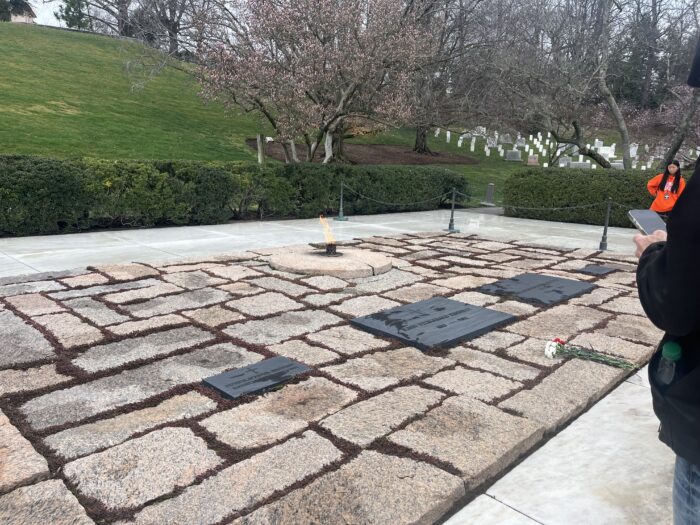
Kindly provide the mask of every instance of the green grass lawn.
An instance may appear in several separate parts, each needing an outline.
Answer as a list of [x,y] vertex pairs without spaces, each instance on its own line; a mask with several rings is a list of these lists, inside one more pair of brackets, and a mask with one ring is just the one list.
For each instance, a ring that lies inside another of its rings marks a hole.
[[254,154],[243,144],[246,137],[254,136],[258,129],[258,119],[226,114],[220,105],[205,106],[198,96],[196,83],[183,72],[170,69],[163,72],[140,91],[131,89],[134,80],[125,74],[125,63],[138,52],[138,45],[106,37],[0,22],[0,153],[36,154],[62,157],[91,156],[111,159],[126,158],[156,158],[222,160],[254,159]]
[[[106,37],[23,25],[0,23],[0,152],[62,157],[89,157],[119,159],[254,160],[254,152],[245,145],[245,138],[254,137],[261,127],[257,118],[224,111],[219,104],[205,105],[198,95],[196,82],[182,71],[165,69],[141,90],[132,89],[137,79],[126,75],[125,64],[138,55],[139,45]],[[493,153],[488,159],[483,152],[483,142],[477,144],[477,151],[470,153],[468,143],[457,149],[457,137],[453,135],[452,144],[445,144],[444,134],[437,139],[429,137],[432,150],[465,154],[476,158],[480,164],[443,167],[464,174],[469,180],[474,198],[483,199],[488,182],[496,183],[496,201],[501,200],[504,180],[521,164],[508,163]],[[413,130],[401,129],[355,138],[350,142],[395,144],[412,147],[414,138]]]

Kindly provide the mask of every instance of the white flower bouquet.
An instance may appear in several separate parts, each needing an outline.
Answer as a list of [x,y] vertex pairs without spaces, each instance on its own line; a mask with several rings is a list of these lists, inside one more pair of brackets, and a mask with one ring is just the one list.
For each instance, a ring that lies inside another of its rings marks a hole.
[[546,343],[544,352],[545,356],[551,359],[558,357],[573,357],[596,362],[619,368],[634,370],[635,365],[626,360],[599,353],[591,349],[586,349],[567,344],[567,343],[559,338],[556,338]]

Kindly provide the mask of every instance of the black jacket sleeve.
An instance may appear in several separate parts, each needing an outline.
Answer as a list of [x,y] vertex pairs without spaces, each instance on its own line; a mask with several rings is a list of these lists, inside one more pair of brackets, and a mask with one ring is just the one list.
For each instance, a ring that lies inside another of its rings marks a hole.
[[679,198],[669,218],[667,226],[668,237],[666,243],[655,243],[647,248],[640,259],[637,274],[637,281],[641,303],[650,320],[659,328],[674,336],[684,336],[700,329],[700,163],[697,164],[694,175]]

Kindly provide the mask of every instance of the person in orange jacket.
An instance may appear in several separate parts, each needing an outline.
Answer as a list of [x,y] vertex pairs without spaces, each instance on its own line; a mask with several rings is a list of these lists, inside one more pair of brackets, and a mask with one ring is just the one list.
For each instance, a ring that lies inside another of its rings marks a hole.
[[647,187],[650,194],[655,197],[650,209],[660,214],[667,214],[671,212],[678,198],[685,189],[686,183],[681,174],[680,164],[678,160],[674,160],[666,168],[664,173],[656,175],[648,182]]

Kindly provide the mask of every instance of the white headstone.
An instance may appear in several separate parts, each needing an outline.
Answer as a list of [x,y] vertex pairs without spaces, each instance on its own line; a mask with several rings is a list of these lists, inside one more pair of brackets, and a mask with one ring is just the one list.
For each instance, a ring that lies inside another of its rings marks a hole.
[[470,145],[470,151],[473,152],[475,151],[475,139],[476,138],[472,137]]
[[462,147],[463,138],[461,135],[458,140],[457,146],[460,148]]
[[274,142],[274,138],[272,137],[267,136],[265,139],[266,143],[269,143]]
[[448,131],[446,131],[446,142],[449,143],[450,143],[451,139],[451,133],[448,129]]
[[581,163],[583,162],[583,155],[579,155],[579,159],[578,162]]
[[529,141],[532,142],[533,140],[533,135],[529,135]]
[[644,165],[642,165],[641,168],[642,171],[645,171],[646,170],[646,166]]
[[603,147],[604,145],[603,141],[599,139],[596,138],[594,141],[594,147],[595,149],[599,149]]
[[548,162],[547,164],[546,162],[542,164],[543,168],[547,168],[548,166]]
[[597,167],[597,165],[593,164],[591,165],[591,169],[596,169]]
[[440,132],[440,128],[436,128],[434,136],[437,137],[439,136]]
[[487,146],[487,148],[485,148],[485,153],[486,157],[490,157],[490,150]]
[[631,144],[630,145],[630,155],[631,157],[635,157],[637,154],[638,149],[639,145],[637,143],[633,143]]

